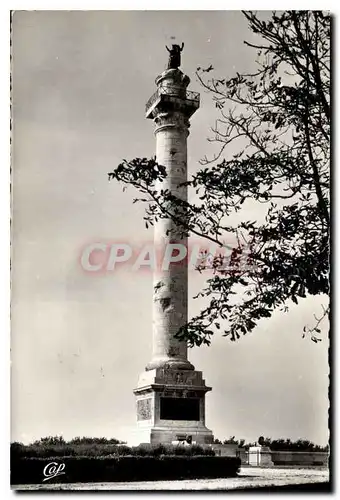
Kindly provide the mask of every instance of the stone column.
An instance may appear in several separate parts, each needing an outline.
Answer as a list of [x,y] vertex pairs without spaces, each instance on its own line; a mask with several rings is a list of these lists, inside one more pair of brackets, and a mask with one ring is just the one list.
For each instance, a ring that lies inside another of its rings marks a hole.
[[[175,338],[175,334],[188,319],[188,279],[187,260],[183,259],[177,263],[156,270],[154,276],[153,315],[153,349],[152,358],[139,378],[135,392],[137,407],[137,443],[162,443],[167,444],[185,439],[203,445],[210,445],[213,440],[213,433],[205,426],[205,394],[212,389],[206,385],[201,372],[195,370],[187,358],[187,343]],[[166,168],[167,176],[157,189],[168,190],[183,201],[187,201],[187,188],[179,185],[187,180],[187,138],[189,134],[189,119],[199,106],[199,94],[187,90],[190,79],[177,68],[165,70],[156,80],[157,90],[146,105],[146,117],[154,120],[156,141],[156,158],[158,163]],[[163,252],[172,249],[171,244],[181,245],[181,251],[187,250],[187,238],[179,222],[170,217],[157,221],[154,228],[154,242],[157,250]],[[183,209],[180,214],[181,221],[185,221],[186,213]],[[175,207],[170,205],[167,209],[171,212]]]
[[[187,188],[179,185],[187,180],[187,138],[189,134],[189,115],[192,110],[190,104],[186,107],[186,88],[190,80],[178,70],[166,70],[156,81],[160,94],[172,99],[165,105],[157,107],[154,112],[156,143],[156,159],[159,164],[166,167],[167,177],[161,184],[160,189],[169,190],[174,195],[187,202]],[[147,369],[165,366],[193,370],[194,368],[187,359],[187,343],[174,338],[176,333],[187,321],[188,286],[187,262],[185,256],[180,262],[167,265],[165,259],[163,269],[156,269],[154,277],[153,321],[153,353],[151,362],[147,365]],[[183,235],[183,229],[171,219],[160,219],[154,226],[154,240],[155,246],[161,255],[187,251],[187,237]],[[182,210],[181,219],[185,220],[186,214]],[[180,245],[172,248],[171,244]]]

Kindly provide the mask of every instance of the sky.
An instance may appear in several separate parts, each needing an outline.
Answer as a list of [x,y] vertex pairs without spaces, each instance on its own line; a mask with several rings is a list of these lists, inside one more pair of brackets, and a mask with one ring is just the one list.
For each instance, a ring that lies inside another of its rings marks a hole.
[[[27,442],[49,435],[62,435],[67,439],[77,436],[108,436],[129,441],[137,427],[134,392],[139,375],[151,358],[152,322],[152,274],[147,272],[132,272],[127,268],[111,273],[86,273],[80,265],[81,250],[89,243],[112,240],[138,244],[152,239],[152,231],[144,228],[142,206],[132,203],[135,194],[132,189],[123,193],[120,185],[108,181],[107,174],[125,158],[150,157],[156,152],[152,121],[145,119],[145,103],[155,90],[155,79],[166,67],[168,54],[164,46],[171,43],[171,36],[185,43],[181,68],[191,79],[190,90],[201,92],[201,106],[192,118],[188,146],[188,174],[198,169],[199,159],[216,151],[206,139],[218,115],[209,95],[201,89],[194,75],[195,69],[213,64],[216,75],[227,77],[254,68],[254,51],[242,43],[253,38],[241,13],[236,11],[17,11],[13,16],[12,41],[12,175],[11,394],[11,440]],[[306,438],[323,445],[328,441],[328,344],[324,330],[323,341],[316,344],[302,337],[302,326],[313,323],[313,314],[320,315],[321,298],[308,298],[297,305],[291,304],[289,314],[277,313],[237,342],[231,342],[217,333],[211,346],[190,349],[189,358],[212,388],[206,399],[206,423],[218,439],[234,436],[254,442],[261,435],[272,437]],[[203,283],[201,276],[191,271],[189,278],[189,293],[192,297]],[[189,315],[199,312],[199,302],[190,300]],[[260,215],[255,204],[247,207],[253,219]]]

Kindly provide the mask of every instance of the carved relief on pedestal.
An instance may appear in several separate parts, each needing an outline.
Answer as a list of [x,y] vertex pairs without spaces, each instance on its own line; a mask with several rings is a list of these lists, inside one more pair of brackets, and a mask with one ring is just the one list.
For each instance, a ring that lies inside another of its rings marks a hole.
[[191,371],[177,370],[162,368],[157,378],[159,378],[158,383],[162,383],[172,385],[184,385],[188,386],[195,385],[201,385],[202,383],[200,372]]
[[173,398],[179,398],[186,397],[187,393],[188,392],[184,390],[172,389],[165,389],[161,392],[160,393],[160,397]]
[[142,399],[137,401],[137,420],[147,420],[151,419],[151,398],[145,398],[147,399]]
[[173,397],[174,393],[175,392],[171,389],[164,389],[164,390],[160,392],[160,397]]

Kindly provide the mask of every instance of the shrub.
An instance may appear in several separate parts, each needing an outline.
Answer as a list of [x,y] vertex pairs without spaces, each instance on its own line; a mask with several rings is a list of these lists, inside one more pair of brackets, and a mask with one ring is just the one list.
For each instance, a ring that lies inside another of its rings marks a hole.
[[119,444],[123,443],[123,442],[115,438],[110,438],[108,439],[104,437],[96,437],[92,438],[88,437],[75,437],[68,442],[68,444],[73,445],[74,444],[78,445],[83,444]]
[[70,442],[62,444],[58,443],[52,445],[50,441],[41,441],[28,445],[24,445],[21,443],[11,443],[11,456],[18,458],[22,457],[31,458],[35,457],[40,458],[74,456],[90,457],[109,456],[160,456],[164,455],[189,456],[214,456],[215,452],[210,448],[205,448],[195,445],[184,447],[185,446],[162,445],[148,446],[142,445],[135,447],[130,447],[125,445],[111,444],[101,444],[97,442],[87,442],[83,441],[74,443]]
[[37,446],[41,445],[45,446],[62,445],[67,444],[62,436],[47,436],[49,437],[44,437],[34,442],[33,445],[37,445]]

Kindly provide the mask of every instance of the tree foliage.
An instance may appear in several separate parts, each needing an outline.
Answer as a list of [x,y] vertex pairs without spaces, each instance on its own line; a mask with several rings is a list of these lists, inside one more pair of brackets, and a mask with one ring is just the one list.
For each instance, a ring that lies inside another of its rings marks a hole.
[[[221,255],[216,255],[213,262],[214,273],[197,296],[208,297],[208,305],[178,333],[179,338],[188,340],[190,345],[209,344],[212,335],[223,326],[223,334],[233,340],[253,330],[262,318],[269,318],[276,309],[287,311],[292,302],[297,303],[308,295],[324,295],[326,305],[321,316],[309,331],[314,342],[318,342],[319,324],[328,314],[330,202],[329,197],[330,171],[330,42],[331,14],[318,11],[286,11],[279,13],[274,12],[266,19],[254,12],[243,12],[256,41],[245,42],[257,55],[257,69],[248,74],[237,74],[231,78],[210,77],[211,66],[206,70],[198,68],[197,75],[201,85],[212,95],[218,114],[212,140],[218,145],[218,153],[211,159],[202,159],[201,167],[186,184],[195,195],[195,202],[184,202],[162,187],[162,182],[167,174],[165,168],[152,159],[124,160],[108,177],[136,187],[142,196],[137,199],[146,203],[145,222],[151,225],[161,218],[172,217],[185,234],[198,236],[219,245],[222,250],[233,235],[237,243],[233,256],[233,271],[221,267]],[[247,205],[255,207],[260,204],[264,215],[261,220],[246,220],[241,211]],[[248,267],[241,266],[244,250],[248,249]]]
[[[288,451],[311,452],[327,452],[329,449],[329,445],[321,446],[314,443],[308,440],[304,439],[299,439],[295,441],[288,438],[281,438],[273,439],[268,437],[260,436],[256,442],[250,442],[246,443],[245,439],[235,439],[235,436],[231,436],[231,437],[223,441],[224,445],[228,444],[232,444],[236,445],[240,448],[249,449],[249,447],[254,446],[258,443],[259,445],[269,447],[271,451]],[[222,444],[222,441],[219,439],[215,439],[213,444]]]
[[277,439],[273,439],[266,437],[261,436],[258,441],[260,445],[269,447],[273,451],[289,451],[312,452],[325,452],[329,450],[329,445],[321,446],[314,443],[308,440],[303,439],[299,439],[296,441],[291,441],[291,439],[282,439],[284,438]]
[[16,442],[11,443],[11,458],[29,458],[38,457],[42,458],[55,457],[76,457],[139,456],[160,456],[164,455],[209,456],[215,456],[213,449],[205,448],[198,445],[184,446],[164,445],[160,444],[156,445],[150,445],[128,446],[114,439],[107,440],[104,438],[79,438],[67,442],[50,439],[40,440],[28,445]]

